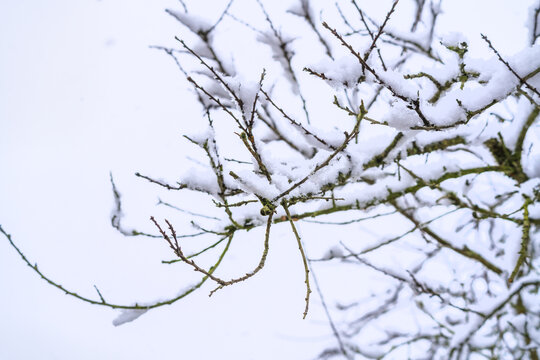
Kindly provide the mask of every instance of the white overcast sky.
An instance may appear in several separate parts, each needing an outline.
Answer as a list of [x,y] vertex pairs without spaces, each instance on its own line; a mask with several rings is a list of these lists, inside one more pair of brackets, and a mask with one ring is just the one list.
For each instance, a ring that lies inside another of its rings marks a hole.
[[[156,175],[175,176],[191,148],[181,138],[182,130],[200,119],[198,107],[190,102],[186,84],[169,57],[158,51],[150,49],[149,45],[174,45],[173,36],[187,31],[163,11],[169,7],[181,8],[176,0],[2,0],[0,4],[0,223],[33,262],[37,262],[42,270],[64,285],[88,296],[95,296],[93,285],[97,284],[105,295],[118,302],[147,301],[174,294],[190,283],[183,277],[192,276],[186,268],[161,266],[160,260],[170,258],[170,253],[161,241],[123,237],[111,228],[109,218],[113,203],[108,173],[112,171],[124,196],[126,208],[137,208],[128,221],[149,229],[147,217],[156,201],[154,189],[132,175],[140,170]],[[113,328],[114,311],[87,304],[66,296],[37,277],[21,260],[4,238],[0,238],[0,359],[233,359],[309,359],[334,342],[320,305],[315,299],[309,318],[301,321],[304,291],[296,246],[293,241],[278,241],[288,236],[286,230],[276,227],[268,267],[257,277],[208,298],[209,286],[172,306],[153,310],[132,323]],[[442,21],[441,26],[449,30],[467,32],[472,45],[483,46],[478,32],[485,32],[503,52],[509,54],[520,49],[525,40],[524,17],[529,1],[447,0],[446,15],[460,14],[459,21]],[[199,7],[212,7],[220,1],[199,1]],[[252,0],[237,0],[236,12],[246,3]],[[184,203],[193,201],[186,195]],[[247,9],[244,18],[251,17]]]

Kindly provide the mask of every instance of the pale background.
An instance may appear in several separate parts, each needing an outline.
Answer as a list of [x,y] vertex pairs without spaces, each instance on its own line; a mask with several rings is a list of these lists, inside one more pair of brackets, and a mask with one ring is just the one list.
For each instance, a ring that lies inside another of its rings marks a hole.
[[[181,138],[182,131],[200,119],[199,108],[191,102],[185,81],[165,53],[149,49],[149,45],[175,45],[173,36],[187,31],[163,11],[168,7],[180,9],[178,1],[77,0],[1,0],[0,5],[0,223],[32,261],[39,264],[41,270],[65,286],[92,298],[96,296],[92,285],[97,284],[107,299],[119,303],[149,301],[174,294],[190,283],[191,270],[159,264],[162,259],[170,259],[170,252],[159,239],[125,238],[111,228],[109,217],[113,204],[109,175],[111,170],[124,197],[128,223],[152,231],[147,219],[158,197],[152,187],[132,175],[136,171],[166,176],[176,175],[191,147]],[[310,359],[334,341],[315,293],[308,320],[301,320],[304,294],[303,274],[295,244],[284,227],[275,227],[267,268],[259,276],[208,298],[209,286],[170,306],[153,310],[133,322],[116,328],[112,324],[116,311],[83,303],[46,284],[27,268],[5,239],[0,238],[0,359],[215,359]],[[524,15],[530,1],[448,1],[444,8],[449,18],[458,13],[459,23],[442,21],[441,28],[467,32],[472,46],[485,51],[478,32],[485,32],[505,55],[519,50],[525,40]],[[350,285],[351,279],[334,278],[321,270],[320,281],[324,289],[332,293]],[[186,208],[194,205],[189,195],[178,195]],[[248,0],[238,0],[235,8],[237,13]],[[315,227],[317,239],[324,238],[321,227]],[[244,248],[239,247],[232,255],[240,258]],[[249,18],[252,7],[246,6],[244,17]],[[315,236],[306,229],[303,237]]]

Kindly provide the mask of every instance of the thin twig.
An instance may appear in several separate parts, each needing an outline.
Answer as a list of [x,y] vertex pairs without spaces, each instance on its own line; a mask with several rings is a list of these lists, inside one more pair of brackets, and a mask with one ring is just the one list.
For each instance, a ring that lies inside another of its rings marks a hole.
[[525,262],[529,252],[528,250],[530,241],[530,227],[529,210],[529,206],[532,202],[530,198],[526,196],[523,206],[523,216],[522,235],[521,244],[519,252],[519,256],[517,260],[513,270],[507,281],[509,284],[513,283],[520,269]]
[[532,86],[512,68],[508,62],[504,60],[500,54],[494,47],[491,42],[487,37],[486,35],[482,34],[481,33],[482,39],[486,41],[490,49],[496,54],[498,58],[508,69],[520,82],[522,84],[523,84],[537,95],[540,96],[540,92],[535,88]]
[[281,204],[284,209],[298,244],[299,250],[301,254],[304,266],[305,276],[306,292],[306,296],[305,301],[306,303],[303,315],[303,319],[305,319],[307,315],[309,307],[309,303],[311,291],[309,277],[309,272],[310,272],[306,255],[302,245],[302,242],[290,214],[286,200],[282,200]]

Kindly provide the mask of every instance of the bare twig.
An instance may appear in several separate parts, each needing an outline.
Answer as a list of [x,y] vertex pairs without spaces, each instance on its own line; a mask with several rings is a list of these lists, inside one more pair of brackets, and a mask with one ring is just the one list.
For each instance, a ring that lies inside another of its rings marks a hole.
[[483,33],[481,36],[488,45],[491,50],[496,54],[498,58],[508,69],[517,79],[519,79],[520,83],[525,85],[526,87],[537,95],[540,96],[540,92],[535,88],[528,83],[525,78],[521,77],[510,65],[507,61],[504,60],[500,54],[494,47],[489,39]]
[[309,277],[309,267],[306,255],[302,245],[302,242],[294,224],[294,222],[291,217],[286,200],[282,200],[281,204],[284,209],[298,244],[299,250],[301,254],[304,266],[305,276],[306,292],[306,296],[305,301],[306,303],[303,315],[304,320],[307,315],[309,307],[310,296],[311,292]]

